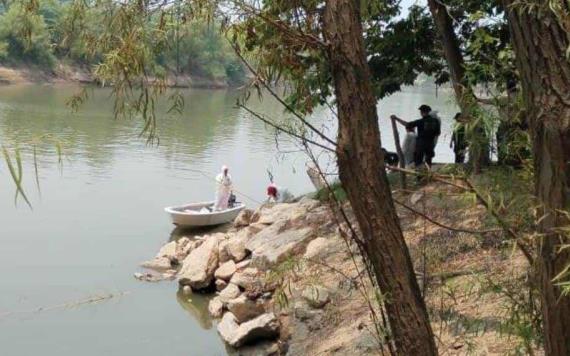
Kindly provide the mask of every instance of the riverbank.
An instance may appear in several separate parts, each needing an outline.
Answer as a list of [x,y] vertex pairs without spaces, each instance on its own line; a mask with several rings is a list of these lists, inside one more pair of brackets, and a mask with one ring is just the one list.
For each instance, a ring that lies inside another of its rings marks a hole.
[[[226,230],[204,235],[183,237],[164,246],[153,260],[143,264],[162,273],[137,274],[138,278],[154,281],[165,279],[177,279],[184,294],[191,298],[192,293],[210,293],[212,297],[208,308],[212,318],[216,319],[218,332],[228,347],[228,353],[243,355],[366,355],[379,353],[378,332],[386,332],[381,323],[376,329],[369,304],[379,316],[372,287],[366,278],[361,278],[364,268],[355,243],[343,239],[327,204],[306,197],[295,203],[264,206],[254,212],[246,212],[237,219],[235,225]],[[486,210],[478,205],[467,205],[456,188],[433,183],[412,194],[396,192],[394,197],[433,219],[456,229],[452,230],[442,228],[405,209],[398,210],[403,230],[426,300],[440,352],[454,355],[465,354],[504,354],[529,347],[523,335],[524,320],[513,320],[515,304],[523,301],[515,299],[525,278],[526,262],[520,254],[504,244],[500,232],[492,231],[481,234],[472,234],[464,231],[484,229]]]
[[[31,84],[46,84],[50,85],[61,84],[82,84],[93,85],[97,84],[90,71],[89,67],[85,66],[70,65],[63,63],[57,63],[53,69],[47,69],[31,65],[23,65],[15,67],[4,66],[0,65],[0,85]],[[237,86],[222,79],[209,78],[197,75],[177,74],[171,73],[168,78],[167,85],[172,88],[222,89],[231,88]]]

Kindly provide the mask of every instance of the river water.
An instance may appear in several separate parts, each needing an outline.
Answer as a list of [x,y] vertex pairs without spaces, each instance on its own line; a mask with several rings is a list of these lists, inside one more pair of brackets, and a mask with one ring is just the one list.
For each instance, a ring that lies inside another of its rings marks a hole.
[[[226,351],[205,308],[206,299],[198,295],[189,298],[178,295],[176,282],[144,283],[132,278],[141,262],[151,258],[171,236],[173,229],[162,209],[166,206],[187,202],[213,199],[213,180],[222,164],[229,165],[241,201],[253,207],[263,200],[269,170],[277,182],[297,194],[309,192],[312,187],[304,172],[305,158],[291,140],[276,134],[235,105],[239,92],[198,90],[185,91],[185,110],[183,115],[167,115],[165,104],[159,107],[159,146],[149,146],[138,135],[142,127],[138,120],[114,120],[109,91],[100,89],[91,92],[91,98],[78,113],[71,113],[65,104],[77,88],[32,85],[0,87],[0,145],[22,147],[23,184],[33,206],[33,211],[20,199],[14,204],[14,187],[4,161],[0,165],[0,355],[139,355],[224,355]],[[450,98],[429,87],[412,87],[379,103],[380,121],[384,146],[390,150],[394,146],[388,117],[392,112],[405,119],[416,119],[418,105],[426,103],[439,110],[443,120],[443,135],[438,146],[436,161],[451,161],[452,153],[448,148],[451,119],[455,110]],[[274,119],[287,119],[274,100],[251,97],[250,106]],[[316,111],[311,120],[317,126],[327,126],[329,136],[334,137],[334,121],[327,108]],[[40,187],[36,187],[31,145],[36,146]]]

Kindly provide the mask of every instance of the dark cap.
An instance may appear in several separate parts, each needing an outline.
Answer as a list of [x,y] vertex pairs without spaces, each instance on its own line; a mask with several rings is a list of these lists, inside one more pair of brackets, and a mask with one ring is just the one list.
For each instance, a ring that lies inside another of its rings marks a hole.
[[430,106],[424,104],[422,105],[418,108],[421,112],[431,112],[432,110]]

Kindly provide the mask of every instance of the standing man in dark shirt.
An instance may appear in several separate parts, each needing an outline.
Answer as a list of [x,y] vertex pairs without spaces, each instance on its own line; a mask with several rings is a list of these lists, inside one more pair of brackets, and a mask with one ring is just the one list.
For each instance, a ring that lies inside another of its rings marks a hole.
[[435,155],[434,151],[436,139],[441,134],[441,126],[438,119],[430,115],[432,108],[424,104],[419,107],[421,118],[415,121],[407,122],[394,115],[390,117],[408,128],[417,128],[417,135],[415,152],[414,157],[414,161],[416,168],[420,168],[424,161],[430,168],[432,164],[432,160]]
[[456,126],[454,129],[451,139],[450,146],[453,150],[455,154],[455,163],[460,164],[464,163],[466,151],[468,146],[465,136],[465,128],[462,124],[461,119],[461,113],[457,113],[454,118],[456,122]]

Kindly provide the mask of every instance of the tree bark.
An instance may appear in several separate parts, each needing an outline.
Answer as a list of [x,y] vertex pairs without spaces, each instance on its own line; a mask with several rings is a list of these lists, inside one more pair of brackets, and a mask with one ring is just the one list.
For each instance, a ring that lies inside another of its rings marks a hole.
[[[535,192],[540,204],[540,218],[539,229],[542,234],[539,249],[540,255],[538,265],[541,281],[542,311],[544,327],[545,349],[547,355],[570,355],[570,298],[561,296],[561,290],[552,281],[570,262],[570,249],[557,251],[561,245],[570,243],[569,235],[563,233],[558,229],[569,226],[568,216],[562,212],[569,212],[570,204],[570,67],[566,51],[570,44],[569,30],[570,12],[567,2],[540,0],[530,2],[537,6],[530,10],[517,7],[514,0],[503,0],[504,5],[507,9],[509,25],[521,80],[533,143],[535,186]],[[554,9],[556,4],[561,7],[552,11],[549,5]]]
[[[453,20],[450,16],[444,4],[439,0],[428,0],[428,5],[433,18],[438,33],[441,40],[451,79],[456,98],[463,117],[467,120],[474,117],[474,111],[477,107],[476,98],[471,87],[466,79],[464,58],[460,48],[458,39],[453,26]],[[483,127],[475,127],[473,137],[470,143],[470,147],[469,154],[471,163],[476,173],[480,171],[481,167],[489,164],[489,140]]]
[[373,266],[377,282],[382,292],[387,297],[386,309],[397,352],[402,355],[436,355],[437,351],[425,304],[420,292],[408,250],[405,243],[392,198],[384,166],[384,158],[380,149],[381,145],[376,105],[364,48],[360,15],[360,2],[356,0],[328,0],[325,5],[323,31],[328,47],[328,57],[338,108],[338,124],[337,156],[340,178],[359,224],[368,258]]

